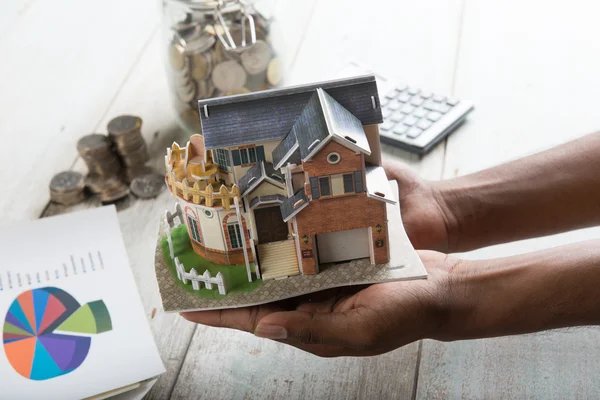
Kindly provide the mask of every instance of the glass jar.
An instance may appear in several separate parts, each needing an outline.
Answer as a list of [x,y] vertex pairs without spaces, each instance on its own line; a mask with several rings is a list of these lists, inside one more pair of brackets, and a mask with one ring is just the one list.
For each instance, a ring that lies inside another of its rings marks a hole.
[[169,84],[175,109],[180,122],[191,133],[200,133],[197,100],[269,89],[280,85],[283,80],[283,64],[275,47],[274,32],[272,24],[276,2],[265,0],[162,0],[163,24],[167,41],[166,66]]

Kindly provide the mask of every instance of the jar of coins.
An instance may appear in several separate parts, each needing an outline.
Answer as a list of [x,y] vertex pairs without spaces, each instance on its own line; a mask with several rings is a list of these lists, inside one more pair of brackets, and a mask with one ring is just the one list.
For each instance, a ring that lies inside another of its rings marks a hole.
[[168,81],[176,111],[181,123],[192,133],[200,133],[197,101],[201,99],[245,93],[273,88],[281,84],[283,79],[281,58],[274,45],[277,41],[272,23],[276,4],[274,0],[163,0],[163,20],[167,41],[166,52]]

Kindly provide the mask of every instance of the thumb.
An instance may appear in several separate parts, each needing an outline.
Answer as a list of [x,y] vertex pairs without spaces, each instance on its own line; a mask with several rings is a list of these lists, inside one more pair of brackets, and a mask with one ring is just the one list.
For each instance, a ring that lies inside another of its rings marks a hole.
[[278,340],[284,340],[301,344],[320,344],[351,347],[352,348],[363,347],[369,336],[361,327],[365,327],[369,324],[359,322],[360,316],[352,310],[345,313],[336,313],[324,314],[296,310],[287,312],[277,312],[269,315],[260,320],[254,332],[255,336]]

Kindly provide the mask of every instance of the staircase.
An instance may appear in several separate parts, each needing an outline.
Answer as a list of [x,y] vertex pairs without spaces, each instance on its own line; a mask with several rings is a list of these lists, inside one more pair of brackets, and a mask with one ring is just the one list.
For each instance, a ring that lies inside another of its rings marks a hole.
[[299,269],[296,249],[294,240],[283,240],[285,241],[274,242],[258,245],[258,255],[260,268],[263,280],[281,278],[300,274]]

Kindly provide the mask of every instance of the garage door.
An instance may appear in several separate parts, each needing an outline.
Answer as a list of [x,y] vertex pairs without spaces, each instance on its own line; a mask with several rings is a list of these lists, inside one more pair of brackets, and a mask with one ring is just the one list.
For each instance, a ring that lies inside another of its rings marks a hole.
[[358,229],[317,235],[317,240],[319,263],[337,262],[370,257],[369,246],[369,240],[368,228]]

